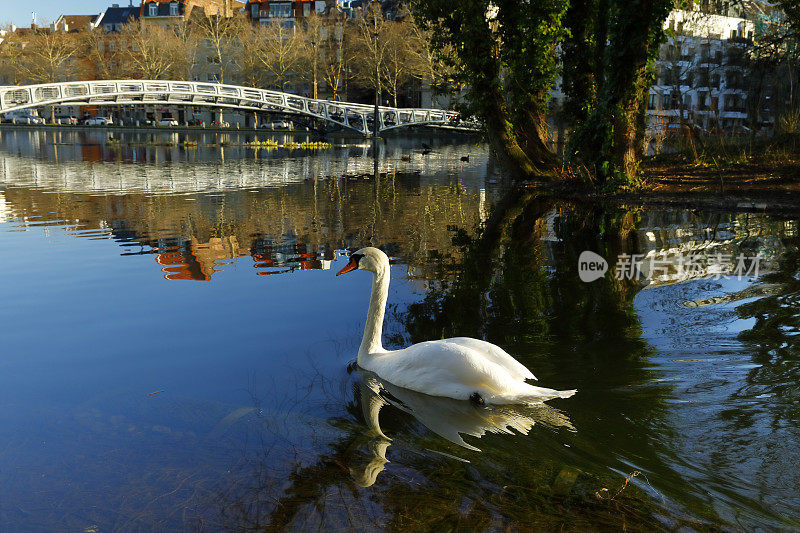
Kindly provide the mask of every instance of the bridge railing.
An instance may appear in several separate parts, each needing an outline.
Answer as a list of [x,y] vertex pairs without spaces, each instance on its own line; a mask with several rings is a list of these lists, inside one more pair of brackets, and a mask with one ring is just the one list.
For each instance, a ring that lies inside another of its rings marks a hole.
[[[245,110],[281,112],[299,114],[323,120],[367,134],[373,129],[369,124],[374,121],[374,106],[333,100],[315,99],[278,91],[223,84],[189,81],[155,80],[97,80],[33,85],[0,87],[0,113],[26,108],[64,104],[87,104],[104,105],[127,104],[169,104],[235,108]],[[379,128],[383,130],[399,127],[424,124],[437,125],[451,125],[458,122],[458,112],[436,109],[398,108],[379,106]]]

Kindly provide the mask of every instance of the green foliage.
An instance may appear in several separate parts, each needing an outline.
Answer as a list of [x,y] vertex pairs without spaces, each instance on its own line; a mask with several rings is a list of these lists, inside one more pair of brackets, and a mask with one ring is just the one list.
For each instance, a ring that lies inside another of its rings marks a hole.
[[567,34],[562,22],[569,0],[542,0],[530,3],[522,3],[512,0],[470,0],[455,3],[447,0],[422,0],[414,4],[415,19],[432,32],[432,46],[441,53],[452,73],[451,85],[465,91],[465,101],[460,107],[461,112],[481,118],[487,126],[490,142],[504,161],[516,167],[511,172],[518,177],[522,174],[540,171],[539,163],[547,161],[550,155],[545,144],[547,130],[543,126],[551,89],[558,71],[557,47]]
[[[570,40],[565,57],[565,75],[570,81],[565,86],[569,108],[575,120],[570,155],[593,168],[599,180],[609,186],[640,186],[638,165],[639,151],[637,140],[643,127],[644,99],[650,78],[652,61],[664,36],[663,25],[673,5],[672,0],[608,0],[598,4],[596,0],[578,0],[590,8],[569,18],[573,35],[582,34],[583,38]],[[581,82],[581,69],[586,70],[588,66],[593,71],[591,79],[595,86],[587,89],[587,81]]]

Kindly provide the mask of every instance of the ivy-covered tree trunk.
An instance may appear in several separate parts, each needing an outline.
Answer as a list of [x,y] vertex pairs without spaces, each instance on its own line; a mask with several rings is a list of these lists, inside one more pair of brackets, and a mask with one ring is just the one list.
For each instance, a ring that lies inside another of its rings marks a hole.
[[[590,8],[584,12],[574,11],[569,19],[570,29],[592,36],[582,42],[573,37],[567,48],[567,72],[572,73],[571,84],[565,86],[571,108],[582,111],[575,114],[576,121],[571,153],[590,166],[602,183],[612,177],[622,185],[635,183],[638,174],[644,126],[644,102],[649,84],[648,62],[654,57],[663,34],[662,26],[672,6],[672,0],[598,0],[596,16]],[[592,70],[597,96],[594,105],[584,85],[580,84],[581,61],[587,61],[583,69]],[[595,61],[588,61],[593,51]],[[588,4],[589,0],[579,0]]]
[[602,51],[598,56],[597,29],[595,25],[598,21],[597,16],[597,0],[573,0],[565,16],[565,24],[570,33],[562,46],[563,69],[562,76],[562,89],[568,96],[564,106],[566,118],[574,123],[581,123],[587,120],[590,111],[595,106],[597,94],[597,76],[602,74],[602,69],[598,72],[598,64],[602,66]]
[[516,0],[470,0],[454,3],[449,0],[421,0],[413,5],[418,22],[433,30],[432,45],[437,50],[451,50],[455,53],[444,58],[454,72],[453,86],[467,86],[465,106],[461,110],[482,120],[486,127],[489,141],[498,158],[514,179],[542,178],[553,171],[556,159],[548,147],[549,134],[546,126],[547,102],[557,70],[556,49],[564,34],[561,20],[569,0],[538,0],[534,3],[521,3]]
[[608,66],[604,86],[604,98],[607,110],[611,113],[612,143],[610,154],[615,171],[623,174],[628,181],[635,179],[639,171],[639,148],[636,143],[639,136],[636,131],[643,125],[639,115],[644,112],[643,98],[648,86],[648,60],[654,55],[662,35],[662,26],[672,6],[671,0],[613,0],[609,28],[609,49],[606,54]]

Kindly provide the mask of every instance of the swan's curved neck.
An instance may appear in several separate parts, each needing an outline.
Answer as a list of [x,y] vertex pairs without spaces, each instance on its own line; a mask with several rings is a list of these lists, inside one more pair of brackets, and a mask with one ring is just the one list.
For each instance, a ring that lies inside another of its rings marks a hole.
[[359,357],[369,354],[384,351],[381,340],[383,322],[387,300],[390,277],[389,267],[388,266],[373,273],[373,277],[370,300],[363,337],[358,353]]

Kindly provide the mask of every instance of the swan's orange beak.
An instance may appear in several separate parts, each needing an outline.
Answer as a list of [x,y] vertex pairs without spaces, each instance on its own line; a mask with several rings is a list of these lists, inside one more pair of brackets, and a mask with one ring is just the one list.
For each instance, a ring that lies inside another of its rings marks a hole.
[[349,261],[336,275],[336,276],[350,272],[358,268],[358,260],[351,256]]

